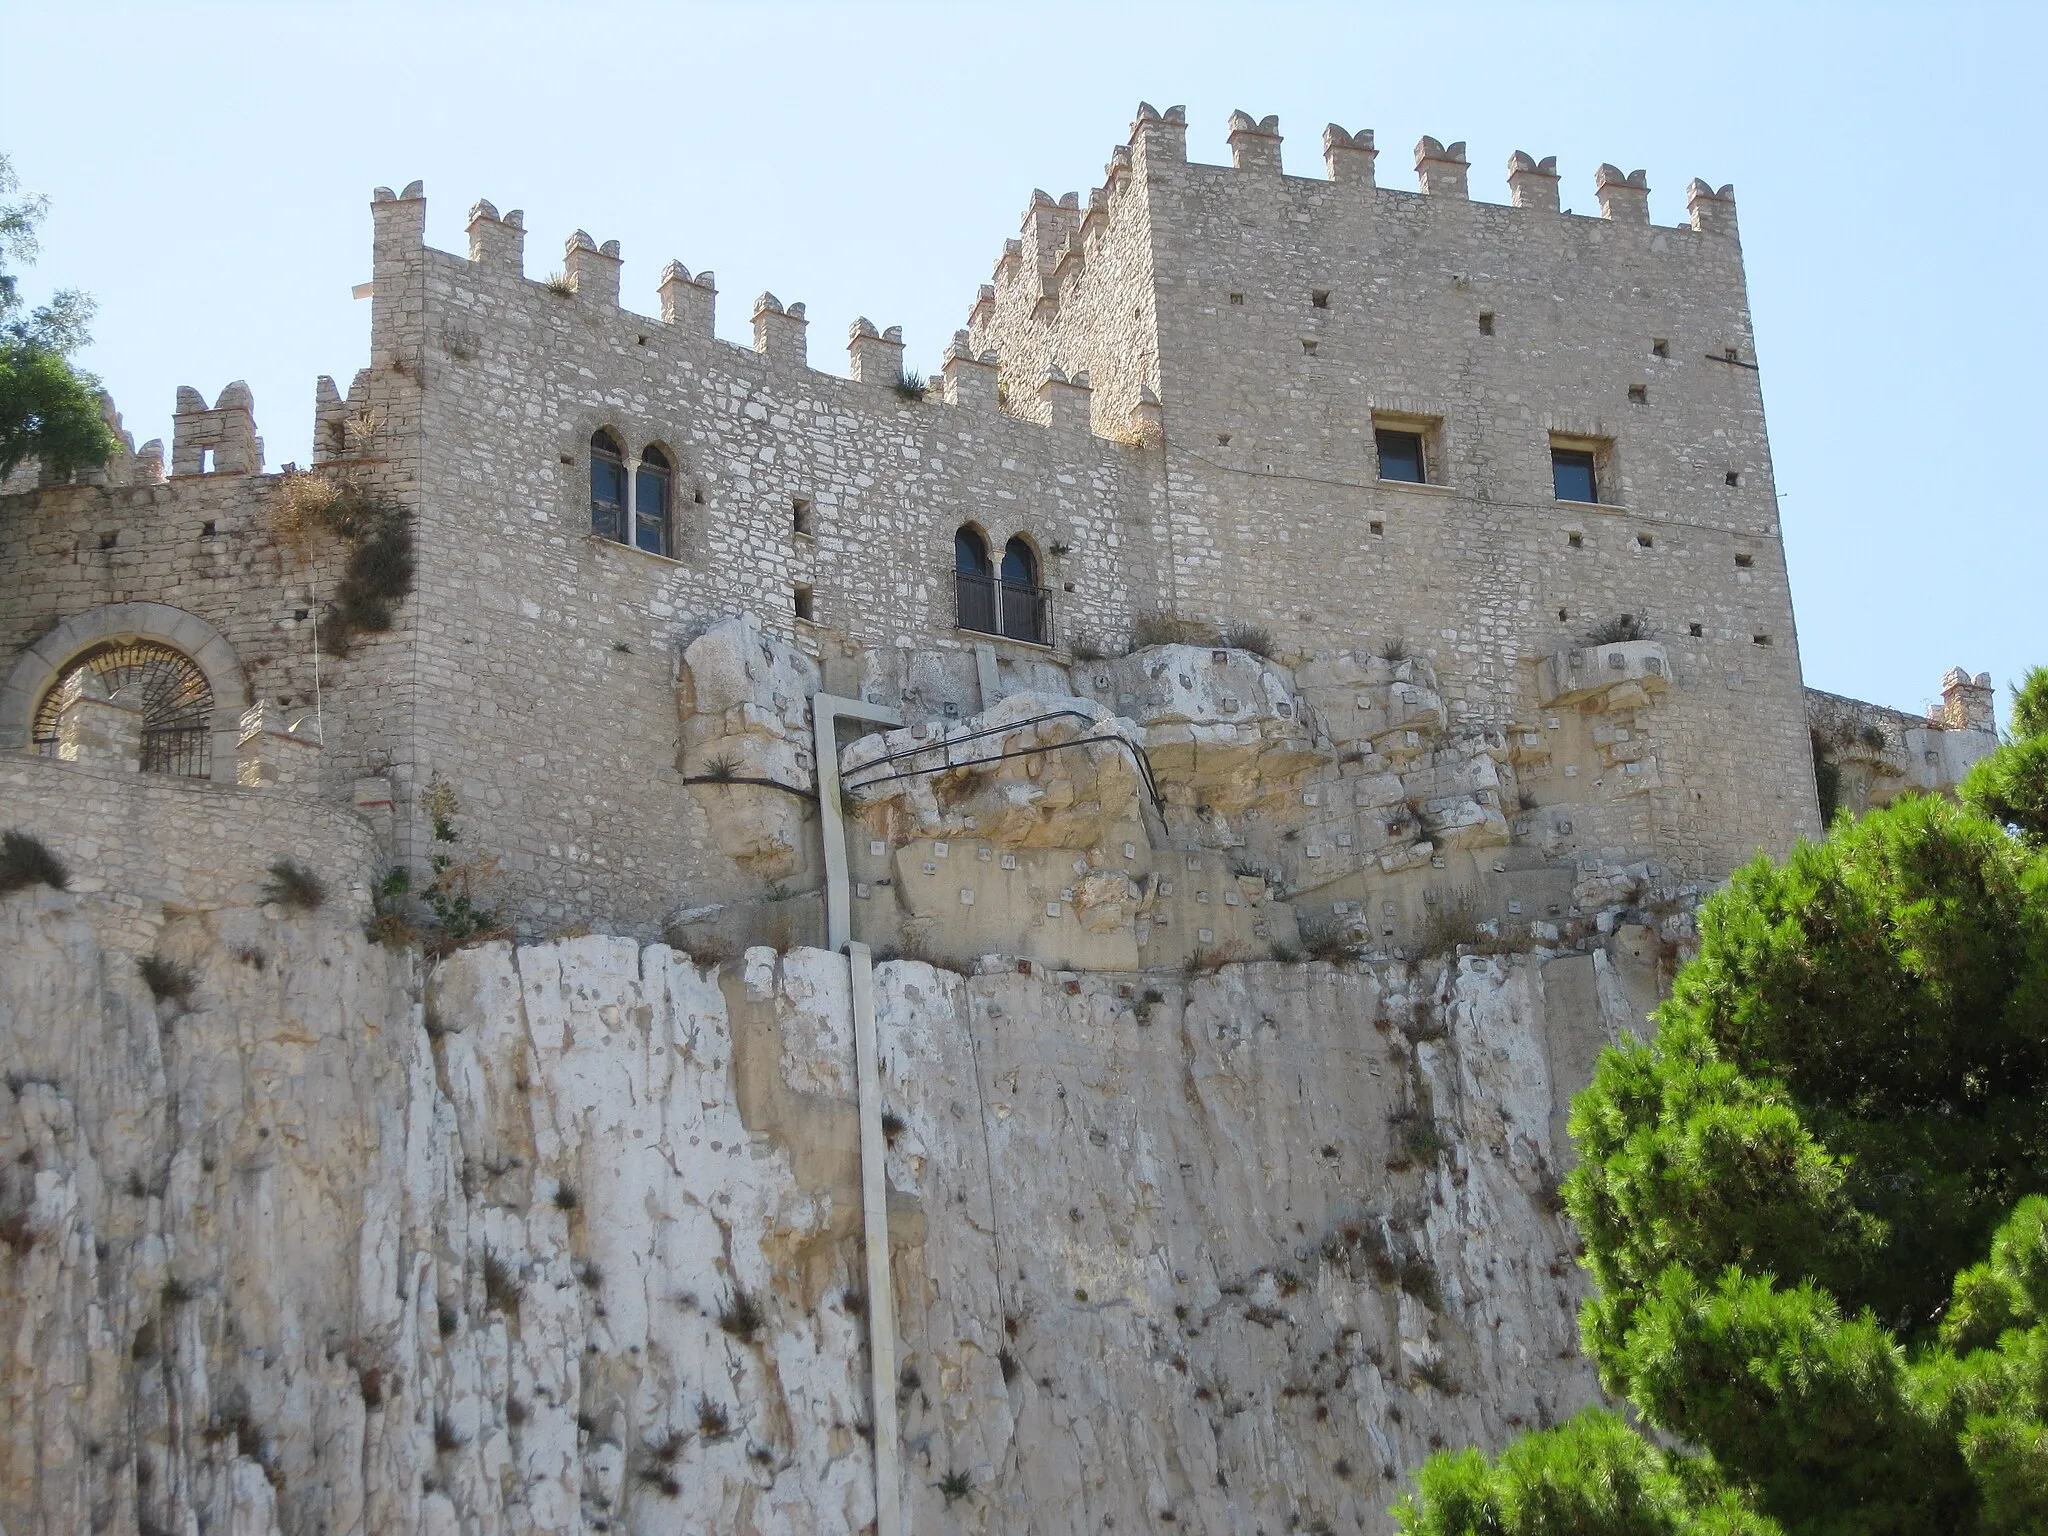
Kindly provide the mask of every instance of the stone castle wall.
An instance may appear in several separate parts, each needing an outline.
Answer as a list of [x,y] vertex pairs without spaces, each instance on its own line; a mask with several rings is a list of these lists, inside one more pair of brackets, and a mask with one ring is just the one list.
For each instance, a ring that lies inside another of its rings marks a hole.
[[286,858],[313,870],[326,883],[333,912],[360,922],[371,916],[370,888],[380,859],[375,828],[369,820],[317,798],[10,754],[0,758],[0,817],[9,829],[30,833],[56,852],[70,872],[72,891],[106,898],[90,910],[121,919],[116,936],[129,949],[146,950],[167,909],[190,914],[257,904],[272,862]]
[[[952,530],[972,518],[1000,545],[1012,532],[1097,553],[1060,601],[1060,623],[1077,630],[1118,627],[1139,600],[1122,549],[1149,522],[1152,490],[1139,449],[1011,418],[994,403],[906,402],[886,382],[846,380],[805,367],[801,321],[767,311],[760,353],[715,340],[706,306],[691,329],[628,312],[591,284],[565,295],[522,275],[505,254],[469,262],[413,242],[378,269],[379,307],[389,286],[420,285],[428,296],[422,412],[427,423],[420,587],[413,618],[419,686],[436,701],[412,772],[444,771],[482,818],[536,919],[577,917],[645,933],[676,907],[738,894],[745,884],[718,856],[701,812],[679,783],[675,679],[679,644],[718,619],[747,610],[824,663],[829,681],[938,712],[942,700],[979,706],[970,639],[953,634]],[[658,443],[678,462],[677,558],[668,559],[590,535],[589,439],[610,427],[634,455]],[[1015,667],[1037,668],[1056,656],[1004,646]],[[813,620],[798,620],[792,599],[799,583],[813,592]],[[796,532],[794,502],[808,503],[811,533]],[[1074,562],[1047,555],[1055,584]],[[388,204],[417,222],[424,204]],[[476,226],[497,234],[508,226],[483,215]]]
[[[371,363],[344,394],[324,379],[316,395],[316,469],[353,476],[415,515],[419,574],[395,628],[321,664],[322,786],[344,804],[356,778],[388,774],[397,806],[391,856],[419,865],[429,848],[415,800],[436,773],[461,797],[465,835],[504,862],[506,902],[529,933],[580,922],[651,937],[675,913],[816,887],[815,833],[774,870],[733,858],[716,797],[692,790],[683,648],[742,612],[816,664],[813,685],[900,705],[911,722],[965,719],[1018,692],[1092,696],[1119,710],[1107,665],[1148,615],[1254,626],[1318,721],[1310,754],[1223,827],[1197,788],[1162,833],[1175,846],[1283,865],[1293,890],[1375,879],[1367,853],[1393,831],[1337,824],[1335,803],[1376,812],[1376,784],[1441,750],[1453,778],[1481,747],[1513,771],[1482,805],[1542,860],[1641,861],[1692,884],[1818,829],[1805,713],[1730,192],[1693,186],[1688,227],[1649,226],[1642,181],[1602,168],[1599,219],[1560,212],[1551,168],[1517,156],[1508,207],[1470,202],[1461,146],[1418,148],[1419,194],[1378,187],[1370,134],[1326,133],[1327,181],[1280,175],[1278,123],[1232,120],[1232,166],[1190,163],[1180,115],[1145,109],[1089,202],[1037,195],[926,397],[901,393],[901,337],[861,321],[849,337],[850,379],[810,367],[803,306],[760,297],[752,349],[713,336],[714,277],[669,264],[647,316],[620,305],[618,252],[578,232],[555,282],[527,276],[521,216],[476,205],[467,258],[426,248],[420,187],[375,198]],[[218,629],[248,672],[247,698],[301,711],[312,694],[310,620],[337,573],[276,543],[248,392],[232,386],[214,405],[183,391],[167,481],[148,449],[113,482],[12,496],[0,529],[1,619],[16,646],[144,593]],[[1054,644],[1031,647],[956,629],[950,540],[961,524],[1032,543],[1053,596]],[[631,460],[657,446],[676,464],[672,547],[664,557],[590,533],[588,443],[613,431]],[[1435,724],[1403,745],[1365,722],[1372,662],[1405,655],[1427,670]],[[1600,504],[1557,502],[1545,466],[1557,435],[1598,453]],[[1424,436],[1430,484],[1379,479],[1375,423]],[[1588,662],[1650,665],[1593,644],[1636,634],[1655,649],[1655,673],[1560,681]],[[1402,786],[1416,802],[1449,795],[1449,781]]]

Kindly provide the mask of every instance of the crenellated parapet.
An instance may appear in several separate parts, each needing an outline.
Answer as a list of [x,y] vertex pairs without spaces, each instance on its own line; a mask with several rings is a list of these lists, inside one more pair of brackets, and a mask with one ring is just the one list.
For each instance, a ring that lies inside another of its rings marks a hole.
[[367,456],[383,418],[370,401],[371,377],[368,369],[357,372],[345,399],[331,376],[321,375],[316,382],[315,427],[312,458],[315,464]]
[[514,209],[501,216],[490,201],[481,199],[472,206],[467,225],[470,260],[523,276],[524,215],[522,210]]
[[879,332],[872,322],[863,316],[856,319],[850,329],[848,348],[851,377],[858,381],[894,385],[905,378],[903,364],[904,346],[901,328],[894,326]]
[[1547,156],[1539,162],[1525,152],[1517,150],[1510,158],[1508,182],[1512,206],[1556,213],[1560,210],[1559,179],[1555,156]]
[[617,307],[620,299],[620,271],[622,260],[619,241],[609,240],[600,245],[585,231],[578,228],[565,243],[564,273],[578,296],[602,305]]
[[1646,171],[1640,169],[1625,173],[1612,164],[1601,164],[1595,176],[1596,195],[1603,217],[1611,222],[1639,225],[1647,225],[1649,188]]
[[1692,226],[1698,232],[1739,238],[1733,184],[1724,184],[1717,191],[1702,179],[1694,178],[1687,187],[1687,204]]
[[660,305],[660,316],[664,323],[676,325],[688,333],[707,338],[714,334],[716,289],[715,274],[707,269],[693,277],[680,261],[671,260],[662,269],[657,291]]
[[179,387],[173,425],[171,472],[175,477],[213,473],[261,473],[263,466],[263,445],[254,428],[253,398],[246,382],[237,380],[224,388],[211,408],[197,390],[189,386]]
[[1333,183],[1370,189],[1375,186],[1375,165],[1377,153],[1372,129],[1364,129],[1353,133],[1333,123],[1326,126],[1323,135],[1323,151],[1328,179]]
[[1459,141],[1447,146],[1431,136],[1424,136],[1415,146],[1414,159],[1419,189],[1425,195],[1460,200],[1468,199],[1468,162],[1465,142]]
[[998,409],[999,360],[994,353],[976,353],[969,330],[955,331],[946,352],[943,366],[944,398],[948,403],[989,410]]
[[806,320],[805,305],[800,302],[784,306],[773,293],[763,292],[756,300],[752,315],[754,350],[770,363],[800,369],[807,365]]
[[[1034,194],[1022,242],[1010,242],[997,265],[993,287],[1000,291],[1013,281],[1044,278],[1042,296],[1058,294],[1064,221],[1077,211],[1082,215],[1071,247],[1085,259],[1092,231],[1130,179],[1187,165],[1185,109],[1176,106],[1163,113],[1141,101],[1126,144],[1115,147],[1102,184],[1082,211],[1073,196],[1056,201],[1041,191]],[[1377,190],[1375,135],[1369,128],[1352,131],[1333,123],[1325,127],[1321,140],[1327,181],[1368,191]],[[1229,117],[1227,136],[1232,169],[1262,176],[1280,176],[1282,136],[1278,116],[1259,118],[1239,109]],[[1413,151],[1419,192],[1453,201],[1471,200],[1466,144],[1424,135]],[[1518,149],[1508,160],[1508,204],[1533,211],[1562,214],[1557,157],[1537,158]],[[1615,224],[1647,225],[1649,188],[1646,173],[1604,164],[1596,171],[1594,191],[1601,217]],[[1733,187],[1694,180],[1688,188],[1689,225],[1697,232],[1733,237],[1736,231]]]
[[1995,732],[1994,690],[1989,672],[1972,675],[1964,668],[1954,667],[1945,674],[1941,682],[1942,702],[1938,712],[1930,710],[1930,722],[1952,731]]
[[1050,366],[1046,378],[1039,388],[1038,395],[1044,419],[1057,431],[1088,432],[1092,415],[1092,389],[1085,371],[1068,376],[1056,364]]
[[1249,114],[1240,110],[1232,112],[1228,139],[1235,168],[1278,176],[1282,170],[1281,151],[1282,140],[1277,114],[1255,121]]
[[1183,106],[1176,105],[1161,113],[1146,102],[1140,102],[1130,133],[1129,144],[1134,169],[1142,172],[1152,166],[1168,166],[1186,163],[1186,112]]

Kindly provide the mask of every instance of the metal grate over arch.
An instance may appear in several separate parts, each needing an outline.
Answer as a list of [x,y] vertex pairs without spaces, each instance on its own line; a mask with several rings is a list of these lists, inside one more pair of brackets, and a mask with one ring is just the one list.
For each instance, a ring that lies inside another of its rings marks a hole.
[[202,778],[209,777],[214,696],[203,672],[193,659],[173,647],[149,640],[133,639],[108,643],[85,653],[65,666],[37,709],[32,728],[33,751],[53,756],[57,742],[57,720],[65,684],[80,671],[91,671],[112,694],[125,689],[138,690],[143,712],[141,767],[143,771]]

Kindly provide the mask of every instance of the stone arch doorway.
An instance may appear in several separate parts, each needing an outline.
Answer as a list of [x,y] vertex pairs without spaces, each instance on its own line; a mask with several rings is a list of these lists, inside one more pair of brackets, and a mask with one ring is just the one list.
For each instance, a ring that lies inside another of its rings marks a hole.
[[[143,687],[146,767],[153,751],[164,765],[156,771],[187,773],[223,783],[236,782],[235,742],[241,714],[251,700],[247,676],[224,637],[200,617],[165,604],[141,602],[108,605],[67,619],[21,654],[0,686],[0,750],[37,750],[38,719],[58,686],[82,667],[98,671],[113,688],[129,682]],[[161,735],[151,740],[152,690],[156,690],[155,717]]]

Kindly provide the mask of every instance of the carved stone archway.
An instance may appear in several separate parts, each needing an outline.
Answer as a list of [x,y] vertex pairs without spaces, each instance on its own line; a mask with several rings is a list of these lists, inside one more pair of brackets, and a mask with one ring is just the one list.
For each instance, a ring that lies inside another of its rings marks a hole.
[[159,642],[189,655],[205,675],[215,701],[209,775],[215,783],[236,782],[236,743],[241,715],[252,700],[246,675],[227,640],[211,625],[194,614],[157,602],[131,602],[103,606],[67,619],[20,654],[0,686],[0,750],[25,750],[31,746],[32,722],[39,703],[76,657],[111,642],[136,639]]

